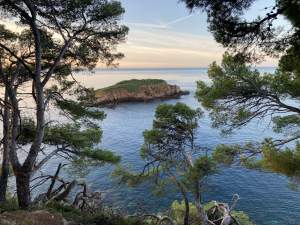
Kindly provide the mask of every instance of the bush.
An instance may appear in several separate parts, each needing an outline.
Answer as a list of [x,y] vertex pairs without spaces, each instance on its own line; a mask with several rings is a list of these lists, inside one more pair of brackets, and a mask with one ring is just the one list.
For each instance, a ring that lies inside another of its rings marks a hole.
[[7,211],[15,211],[19,209],[18,203],[17,199],[10,196],[8,196],[7,199],[7,201],[3,203],[0,203],[0,211],[1,213]]
[[[174,201],[171,206],[170,214],[172,218],[176,221],[177,224],[182,224],[183,218],[184,218],[185,206],[183,200],[182,202]],[[232,215],[240,224],[241,225],[255,225],[250,219],[248,215],[241,211],[234,211],[233,210]],[[199,223],[197,220],[197,210],[194,204],[190,203],[190,224],[193,225],[198,225]],[[215,202],[210,202],[204,205],[205,211],[207,211],[214,206]]]
[[100,210],[96,213],[94,214],[90,214],[82,212],[70,206],[64,205],[60,203],[56,202],[53,202],[47,205],[47,210],[60,213],[64,216],[63,217],[70,221],[73,221],[79,223],[83,225],[145,225],[147,224],[143,222],[138,219],[130,218],[128,218],[122,215],[114,213],[112,210]]

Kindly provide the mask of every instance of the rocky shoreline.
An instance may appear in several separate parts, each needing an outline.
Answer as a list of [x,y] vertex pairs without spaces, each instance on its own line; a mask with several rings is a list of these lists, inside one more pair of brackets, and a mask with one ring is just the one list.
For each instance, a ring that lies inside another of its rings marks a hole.
[[95,92],[96,99],[93,103],[94,106],[105,105],[115,105],[119,103],[132,102],[147,102],[152,100],[161,99],[165,99],[178,98],[183,95],[187,95],[190,93],[187,91],[183,91],[179,86],[175,85],[171,85],[163,80],[150,79],[144,80],[137,80],[132,80],[124,81],[117,83],[117,84],[107,88],[100,89]]

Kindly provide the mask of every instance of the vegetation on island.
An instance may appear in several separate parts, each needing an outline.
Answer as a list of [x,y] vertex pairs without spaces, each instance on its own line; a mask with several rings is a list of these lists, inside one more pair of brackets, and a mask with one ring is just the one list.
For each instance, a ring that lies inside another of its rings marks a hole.
[[166,85],[167,83],[167,82],[161,79],[139,79],[141,80],[136,79],[132,79],[130,80],[126,80],[119,82],[114,85],[100,89],[96,90],[96,96],[99,94],[112,92],[116,91],[125,90],[131,92],[137,92],[139,91],[141,87],[148,86],[159,85],[163,84]]

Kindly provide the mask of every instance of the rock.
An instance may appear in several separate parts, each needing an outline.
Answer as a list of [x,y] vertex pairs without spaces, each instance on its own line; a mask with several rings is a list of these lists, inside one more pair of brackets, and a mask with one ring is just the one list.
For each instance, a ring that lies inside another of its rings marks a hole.
[[63,218],[61,214],[55,213],[51,213],[47,211],[43,210],[39,210],[41,211],[28,212],[30,211],[23,211],[5,212],[1,214],[0,215],[0,225],[77,225],[75,224],[67,221]]
[[96,90],[96,101],[91,105],[112,105],[125,102],[145,102],[156,99],[162,99],[177,98],[183,95],[190,94],[186,91],[182,91],[177,85],[171,85],[163,80],[154,79],[138,80],[134,79],[132,80],[124,81],[120,82],[115,85],[105,88]]

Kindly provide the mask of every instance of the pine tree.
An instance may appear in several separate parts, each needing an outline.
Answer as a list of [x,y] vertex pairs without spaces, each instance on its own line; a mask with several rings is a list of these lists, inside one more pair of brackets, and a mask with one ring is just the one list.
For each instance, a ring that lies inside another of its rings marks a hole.
[[[293,0],[277,0],[273,7],[265,6],[265,16],[260,16],[253,20],[246,19],[247,12],[256,1],[252,0],[235,1],[231,0],[218,0],[214,1],[202,0],[183,0],[189,8],[193,10],[200,8],[207,12],[209,29],[213,34],[217,42],[228,48],[229,53],[225,53],[221,65],[214,62],[209,68],[208,74],[212,81],[212,85],[199,81],[196,95],[200,103],[210,111],[213,122],[213,126],[218,127],[225,132],[229,132],[239,129],[255,119],[264,119],[271,116],[273,124],[274,131],[283,134],[284,138],[277,140],[270,138],[261,143],[248,143],[242,146],[228,146],[222,145],[217,148],[215,154],[215,158],[229,164],[238,161],[251,168],[263,168],[277,172],[283,173],[293,178],[299,177],[300,166],[299,153],[300,125],[300,109],[299,105],[300,89],[300,31],[300,2]],[[264,56],[279,57],[279,64],[274,74],[266,73],[262,74],[251,67],[252,63],[263,60]],[[282,17],[286,17],[288,29],[283,29],[275,24]]]
[[[155,185],[157,193],[162,193],[168,185],[173,184],[181,194],[185,206],[184,221],[182,221],[184,225],[190,224],[190,195],[192,194],[196,206],[198,223],[207,225],[208,219],[201,200],[201,197],[205,180],[208,176],[216,172],[216,166],[211,157],[206,154],[206,151],[195,144],[196,139],[195,134],[198,127],[198,121],[202,113],[198,110],[191,109],[190,107],[182,103],[178,103],[174,105],[163,104],[157,107],[152,129],[144,131],[144,143],[141,149],[141,155],[145,162],[143,171],[139,174],[135,174],[122,169],[117,170],[115,175],[118,175],[122,182],[126,182],[131,185],[136,185],[151,180]],[[200,153],[200,157],[195,155]]]
[[[120,158],[110,152],[96,148],[95,145],[100,142],[102,133],[97,121],[105,118],[104,112],[91,110],[86,107],[87,103],[93,96],[93,90],[85,88],[76,82],[71,74],[75,71],[86,68],[92,69],[99,63],[114,64],[115,60],[122,58],[122,54],[115,51],[115,46],[124,40],[128,31],[127,27],[120,25],[119,21],[124,11],[120,3],[116,1],[100,0],[44,0],[40,1],[32,0],[17,1],[9,0],[0,0],[0,9],[5,19],[12,19],[22,28],[18,30],[8,29],[1,23],[0,28],[0,70],[1,84],[5,90],[1,102],[4,132],[3,153],[3,171],[0,184],[5,185],[7,178],[8,155],[16,178],[17,196],[21,208],[27,208],[30,203],[30,179],[38,169],[54,156],[61,156],[69,160],[89,158],[102,162],[116,163]],[[53,112],[56,110],[67,117],[67,123],[63,124],[55,120],[48,121],[45,116],[47,112]],[[21,161],[18,154],[24,145],[29,146],[28,152],[25,156],[25,160]],[[30,107],[24,104],[24,98],[30,99]],[[5,189],[1,189],[1,200],[5,199]],[[46,156],[38,161],[38,156],[46,152]],[[32,86],[29,92],[25,91],[27,86]]]

